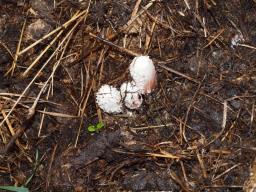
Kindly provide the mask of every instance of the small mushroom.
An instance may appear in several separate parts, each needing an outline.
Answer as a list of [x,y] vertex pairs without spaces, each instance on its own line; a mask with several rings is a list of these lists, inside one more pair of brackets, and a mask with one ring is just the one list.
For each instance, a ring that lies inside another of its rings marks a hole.
[[123,112],[122,111],[122,98],[120,92],[115,87],[108,85],[102,85],[101,87],[96,94],[96,102],[98,105],[104,112],[109,113],[114,113],[114,114]]
[[120,88],[121,93],[125,106],[130,109],[136,109],[140,107],[143,101],[143,99],[140,93],[138,88],[135,84],[135,82],[126,82],[122,84]]
[[137,56],[139,57],[135,57],[129,67],[131,76],[136,85],[136,86],[141,94],[147,94],[151,93],[156,86],[157,84],[157,77],[155,67],[152,60],[148,57],[150,56]]

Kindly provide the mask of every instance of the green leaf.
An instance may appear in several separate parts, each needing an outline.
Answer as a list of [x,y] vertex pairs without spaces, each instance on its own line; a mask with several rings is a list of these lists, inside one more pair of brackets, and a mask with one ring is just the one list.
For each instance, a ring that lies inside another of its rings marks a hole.
[[37,163],[39,155],[39,153],[38,149],[36,149],[36,153],[35,157],[36,163]]
[[89,132],[95,132],[96,130],[95,126],[93,125],[89,125],[91,126],[87,126],[89,127],[87,128]]
[[98,122],[96,126],[97,130],[102,129],[104,126],[105,125],[101,122],[99,122],[99,124]]
[[30,181],[31,181],[34,176],[34,172],[27,180],[27,181],[22,185],[27,186]]
[[10,186],[0,186],[0,189],[5,190],[17,192],[29,192],[29,189],[27,188],[22,187]]

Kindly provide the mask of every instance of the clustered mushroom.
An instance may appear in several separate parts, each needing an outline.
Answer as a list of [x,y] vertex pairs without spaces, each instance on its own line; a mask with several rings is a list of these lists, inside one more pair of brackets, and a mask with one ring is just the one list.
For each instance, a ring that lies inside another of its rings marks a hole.
[[108,113],[121,113],[122,111],[122,98],[120,92],[115,87],[108,85],[103,85],[98,91],[96,95],[96,101],[99,107],[104,111]]
[[135,84],[139,90],[140,93],[143,94],[150,94],[155,87],[157,82],[156,76],[156,72],[155,67],[152,60],[148,57],[150,56],[138,56],[140,57],[135,57],[130,65],[129,70],[130,70],[130,74]]
[[124,103],[127,108],[132,109],[136,109],[140,107],[143,101],[143,99],[140,92],[138,88],[134,82],[125,82],[121,85],[120,89],[122,98],[124,98]]
[[107,113],[121,113],[123,110],[123,105],[130,109],[136,109],[140,107],[143,101],[142,95],[145,95],[151,93],[157,85],[157,77],[155,67],[152,60],[147,56],[139,56],[135,57],[130,65],[129,69],[132,81],[125,82],[120,86],[120,91],[116,88],[112,86],[108,85],[102,85],[96,94],[96,101],[98,105],[101,109]]

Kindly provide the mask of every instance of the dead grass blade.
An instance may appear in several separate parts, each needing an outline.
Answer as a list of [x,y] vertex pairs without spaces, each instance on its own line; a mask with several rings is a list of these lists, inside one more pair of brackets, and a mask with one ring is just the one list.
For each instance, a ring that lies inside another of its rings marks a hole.
[[58,39],[64,31],[65,30],[61,30],[54,38],[46,47],[39,55],[29,66],[22,75],[23,78],[27,76],[29,72],[37,63],[42,57],[49,49]]
[[18,55],[22,55],[23,54],[35,46],[40,43],[44,40],[53,35],[59,31],[67,28],[72,22],[76,20],[87,12],[87,10],[85,10],[81,12],[80,11],[76,12],[72,18],[65,23],[49,33],[44,36],[43,37],[32,44],[24,49],[25,50],[20,51]]
[[[7,76],[10,72],[12,77],[14,72],[14,71],[17,65],[17,62],[19,54],[18,54],[20,50],[21,46],[21,44],[25,28],[27,20],[27,15],[23,24],[20,36],[16,50],[16,52],[13,59],[12,65],[8,71],[6,72],[5,76]],[[27,14],[28,16],[28,13]]]
[[207,146],[208,146],[214,142],[223,134],[226,127],[227,119],[227,115],[228,107],[227,100],[225,100],[223,104],[223,112],[222,127],[221,125],[222,129],[221,130],[215,138],[206,145]]
[[164,151],[161,150],[161,153],[146,153],[145,155],[153,157],[159,157],[163,158],[174,159],[179,160],[180,158],[181,157],[172,154],[168,152]]
[[[38,71],[34,77],[27,86],[21,94],[17,100],[14,104],[9,112],[3,120],[1,121],[0,126],[4,125],[3,124],[7,119],[13,111],[17,105],[21,100],[22,98],[27,92],[31,86],[37,78],[39,75],[44,69],[55,55],[59,50],[64,43],[68,40],[69,43],[68,37],[69,39],[72,36],[73,32],[78,25],[84,18],[85,16],[81,18],[77,21],[77,22],[70,30],[67,34],[59,44],[58,46],[48,59]],[[54,71],[51,75],[53,78],[53,75],[58,66],[60,62],[60,59],[57,65],[53,71]],[[66,46],[68,44],[67,42]]]
[[[11,134],[11,136],[14,136],[15,134],[15,132],[11,123],[7,117],[6,123],[9,130]],[[18,146],[21,151],[22,151],[26,148],[25,147],[21,145],[18,139],[16,141],[15,139],[15,144]],[[4,118],[6,117],[6,114],[4,110],[1,111],[1,112]]]
[[2,42],[0,40],[0,45],[5,49],[12,58],[14,61],[14,57],[12,53],[8,47]]

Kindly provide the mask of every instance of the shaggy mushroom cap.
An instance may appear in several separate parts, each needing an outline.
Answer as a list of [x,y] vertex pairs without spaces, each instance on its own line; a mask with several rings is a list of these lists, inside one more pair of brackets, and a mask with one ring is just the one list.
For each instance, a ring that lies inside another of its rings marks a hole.
[[155,67],[152,60],[148,57],[150,56],[137,56],[139,57],[135,57],[129,67],[131,76],[136,85],[139,90],[141,94],[146,94],[151,93],[156,86],[157,84],[157,79]]
[[120,88],[121,93],[125,106],[130,109],[136,109],[140,107],[143,101],[143,99],[140,93],[138,88],[135,84],[134,82],[126,82],[122,84]]
[[102,85],[101,87],[96,94],[96,101],[98,105],[104,112],[109,113],[121,113],[122,111],[122,100],[120,92],[115,87],[108,85]]

